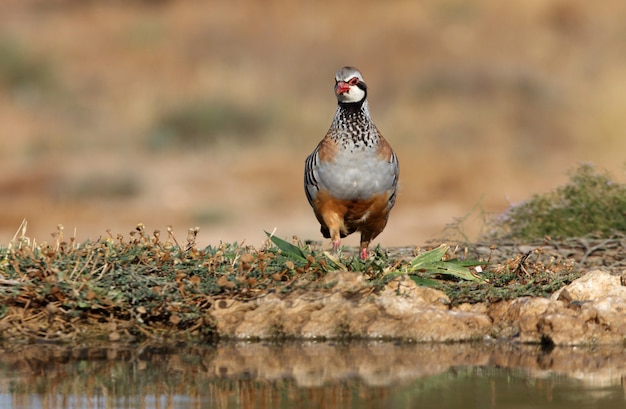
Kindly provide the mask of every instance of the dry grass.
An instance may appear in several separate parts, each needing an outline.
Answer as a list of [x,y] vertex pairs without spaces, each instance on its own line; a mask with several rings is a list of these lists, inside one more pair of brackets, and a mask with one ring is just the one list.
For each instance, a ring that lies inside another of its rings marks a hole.
[[[277,228],[280,235],[319,239],[318,227],[301,191],[303,160],[326,130],[334,110],[332,75],[339,66],[352,63],[365,72],[375,121],[400,154],[401,190],[389,224],[379,241],[383,246],[419,244],[436,235],[453,218],[466,214],[478,201],[486,212],[498,212],[532,194],[549,190],[566,180],[566,171],[580,161],[593,161],[620,177],[626,148],[623,120],[626,90],[623,46],[626,5],[622,2],[549,1],[504,3],[496,1],[346,2],[339,10],[335,2],[292,3],[276,2],[102,2],[15,0],[0,4],[0,94],[0,197],[4,208],[0,217],[0,242],[7,242],[23,218],[29,219],[31,235],[45,241],[57,223],[77,229],[77,240],[95,239],[108,228],[120,232],[139,222],[162,229],[171,223],[181,235],[190,224],[202,227],[204,244],[239,241],[262,245],[263,230]],[[254,138],[243,128],[223,128],[216,142],[191,149],[153,150],[154,129],[174,113],[188,119],[198,101],[222,101],[216,111],[252,118],[268,118]],[[469,236],[477,235],[482,220],[465,223]]]

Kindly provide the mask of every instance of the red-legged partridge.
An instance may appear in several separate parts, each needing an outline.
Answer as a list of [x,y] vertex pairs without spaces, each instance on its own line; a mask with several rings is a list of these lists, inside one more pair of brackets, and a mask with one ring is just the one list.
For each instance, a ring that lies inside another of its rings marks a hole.
[[364,261],[368,256],[368,247],[371,241],[382,232],[387,223],[389,213],[395,203],[399,171],[398,160],[392,148],[376,127],[370,116],[367,99],[367,87],[359,70],[353,67],[342,67],[335,76],[335,92],[338,102],[338,106],[330,128],[326,135],[306,160],[304,177],[305,193],[321,226],[321,232],[324,237],[332,240],[333,249],[337,250],[340,245],[340,239],[357,231],[361,232],[360,247],[360,256]]

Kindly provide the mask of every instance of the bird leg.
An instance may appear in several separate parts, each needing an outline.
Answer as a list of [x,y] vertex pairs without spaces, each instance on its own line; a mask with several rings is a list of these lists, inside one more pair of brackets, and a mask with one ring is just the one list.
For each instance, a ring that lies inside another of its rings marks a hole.
[[[330,238],[332,243],[333,252],[337,253],[339,250],[341,239],[341,232],[343,228],[343,216],[329,208],[325,208],[322,214],[322,228],[326,228],[328,232],[328,236],[324,236]],[[322,230],[323,234],[325,232]]]
[[367,260],[368,256],[368,248],[371,241],[374,236],[370,231],[365,230],[361,232],[360,249],[360,257],[363,261]]
[[360,250],[360,257],[363,261],[367,260],[368,256],[368,248],[366,247],[361,247]]
[[333,239],[332,242],[333,252],[338,253],[339,251],[340,244],[340,240],[338,237],[337,239]]

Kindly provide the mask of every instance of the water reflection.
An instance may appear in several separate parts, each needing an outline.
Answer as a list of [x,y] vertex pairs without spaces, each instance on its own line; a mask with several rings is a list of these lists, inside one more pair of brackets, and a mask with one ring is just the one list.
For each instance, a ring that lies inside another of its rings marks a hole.
[[376,342],[360,342],[347,345],[328,343],[291,343],[280,345],[254,343],[222,344],[215,346],[191,345],[83,345],[77,346],[42,344],[32,345],[3,344],[0,348],[0,407],[27,408],[318,408],[518,408],[522,407],[579,408],[623,408],[626,401],[623,379],[626,372],[626,351],[623,347],[561,348],[545,351],[538,347],[507,344],[434,344],[399,344]]

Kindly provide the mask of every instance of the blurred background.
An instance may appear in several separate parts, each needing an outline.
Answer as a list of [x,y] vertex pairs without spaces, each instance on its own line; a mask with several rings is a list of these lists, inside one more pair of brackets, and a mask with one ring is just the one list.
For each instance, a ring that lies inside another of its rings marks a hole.
[[[354,65],[362,71],[369,88],[370,105],[375,122],[398,153],[401,165],[400,192],[386,231],[374,242],[384,246],[419,245],[440,235],[446,225],[469,214],[463,230],[472,239],[480,233],[483,213],[494,213],[567,182],[569,170],[589,161],[623,181],[626,145],[626,1],[591,2],[584,0],[436,0],[383,2],[363,0],[295,2],[267,0],[173,1],[1,0],[0,13],[0,244],[8,244],[24,218],[28,220],[28,237],[48,242],[59,223],[80,241],[105,235],[107,230],[125,235],[141,221],[149,232],[171,225],[179,240],[184,241],[188,227],[200,226],[199,243],[204,245],[235,241],[261,246],[267,229],[282,237],[322,240],[319,227],[305,198],[302,185],[304,159],[325,134],[337,106],[333,90],[335,70],[344,65]],[[344,243],[358,244],[356,235]]]

